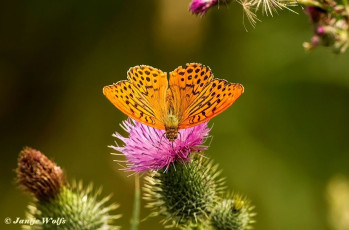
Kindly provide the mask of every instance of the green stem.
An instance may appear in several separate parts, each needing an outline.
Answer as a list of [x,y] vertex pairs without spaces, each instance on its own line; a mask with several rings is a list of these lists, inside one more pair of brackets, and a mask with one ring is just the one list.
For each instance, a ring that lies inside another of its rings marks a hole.
[[320,8],[326,10],[326,7],[324,5],[317,1],[313,0],[298,0],[298,3],[302,5],[308,6],[312,6]]
[[134,199],[133,214],[131,222],[131,230],[137,230],[139,225],[140,209],[140,181],[139,176],[137,173],[135,176],[135,192]]

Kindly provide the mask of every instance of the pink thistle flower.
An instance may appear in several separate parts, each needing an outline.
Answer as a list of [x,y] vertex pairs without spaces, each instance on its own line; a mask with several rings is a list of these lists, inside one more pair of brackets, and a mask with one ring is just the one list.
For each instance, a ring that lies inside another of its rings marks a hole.
[[121,124],[121,126],[125,131],[129,133],[129,137],[123,137],[120,133],[115,133],[113,136],[124,142],[124,146],[109,146],[117,151],[122,153],[127,158],[127,166],[126,170],[138,172],[144,172],[150,170],[159,170],[165,168],[166,171],[171,164],[177,161],[186,162],[190,162],[190,153],[207,149],[207,146],[202,146],[202,144],[208,136],[210,130],[207,126],[207,122],[188,129],[180,129],[178,137],[173,143],[166,139],[165,135],[165,130],[156,129],[143,124],[134,120],[128,119]]
[[207,12],[207,10],[213,6],[215,6],[218,2],[218,0],[193,0],[190,5],[189,9],[192,13],[196,14],[200,14],[203,15]]

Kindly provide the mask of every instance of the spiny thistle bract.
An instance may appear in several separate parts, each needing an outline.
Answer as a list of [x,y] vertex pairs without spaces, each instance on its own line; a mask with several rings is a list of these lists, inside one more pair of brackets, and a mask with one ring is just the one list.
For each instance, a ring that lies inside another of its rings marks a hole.
[[119,206],[115,204],[110,205],[106,204],[110,199],[110,195],[102,199],[98,199],[102,189],[97,190],[97,192],[93,192],[93,187],[91,183],[87,188],[84,188],[81,182],[77,183],[74,182],[71,186],[63,188],[59,194],[55,198],[48,201],[38,201],[28,206],[27,219],[38,219],[44,221],[48,218],[51,218],[58,221],[56,223],[49,220],[47,221],[49,222],[41,225],[24,225],[23,229],[37,229],[41,230],[62,229],[93,229],[106,230],[119,229],[118,227],[113,225],[115,219],[119,218],[119,215],[109,215],[113,211]]
[[190,163],[176,163],[165,172],[163,171],[154,172],[150,175],[145,177],[144,193],[144,198],[147,202],[146,207],[151,208],[152,212],[151,216],[156,216],[160,215],[165,217],[162,221],[166,226],[170,220],[171,226],[175,226],[183,228],[194,225],[204,224],[217,202],[223,190],[224,180],[216,178],[221,173],[217,171],[217,165],[213,165],[210,161],[200,156],[196,155]]
[[106,203],[110,200],[110,196],[100,198],[101,189],[93,193],[93,187],[91,183],[87,188],[84,188],[81,182],[77,183],[74,182],[70,185],[65,182],[63,172],[58,166],[39,151],[29,148],[25,148],[20,154],[17,170],[17,181],[19,185],[23,190],[28,192],[35,197],[34,202],[28,206],[27,220],[37,220],[34,224],[22,225],[23,229],[68,229],[97,229],[102,230],[119,229],[114,224],[115,219],[119,218],[119,215],[110,215],[119,205]]
[[251,225],[255,221],[251,218],[256,214],[252,212],[253,208],[250,204],[249,201],[237,194],[233,194],[228,196],[227,198],[221,200],[214,208],[210,217],[211,227],[216,230],[239,230],[252,229]]

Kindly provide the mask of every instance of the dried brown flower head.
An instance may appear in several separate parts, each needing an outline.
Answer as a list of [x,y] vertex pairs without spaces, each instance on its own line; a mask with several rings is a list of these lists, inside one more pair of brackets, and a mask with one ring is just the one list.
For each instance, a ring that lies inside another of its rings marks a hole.
[[26,146],[20,153],[18,161],[18,166],[16,170],[17,176],[17,182],[22,189],[32,194],[39,200],[47,200],[55,197],[60,191],[64,184],[64,174],[61,168],[58,166],[39,151]]

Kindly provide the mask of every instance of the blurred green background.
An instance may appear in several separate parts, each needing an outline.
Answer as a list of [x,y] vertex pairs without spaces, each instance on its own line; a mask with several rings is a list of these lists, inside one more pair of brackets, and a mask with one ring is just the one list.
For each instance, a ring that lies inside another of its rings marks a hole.
[[[18,153],[25,145],[39,149],[65,169],[69,178],[82,179],[86,184],[92,180],[96,186],[103,186],[103,194],[114,193],[113,200],[122,206],[117,210],[124,215],[117,223],[129,230],[133,198],[133,177],[119,170],[120,166],[115,163],[107,146],[114,143],[112,132],[122,132],[119,123],[127,117],[116,109],[102,94],[103,86],[125,79],[128,68],[136,65],[147,64],[168,72],[188,62],[197,62],[210,66],[216,77],[243,84],[246,91],[232,107],[211,121],[213,140],[206,154],[220,164],[230,189],[241,192],[251,199],[258,213],[255,228],[261,230],[292,230],[299,229],[314,230],[335,229],[327,222],[331,204],[327,200],[327,187],[332,178],[339,174],[349,177],[349,52],[339,56],[332,54],[329,49],[321,48],[307,55],[302,48],[302,42],[310,40],[312,31],[307,17],[298,6],[299,15],[283,11],[271,18],[260,16],[263,22],[246,32],[242,23],[242,10],[238,4],[213,9],[203,18],[191,15],[188,11],[189,0],[147,0],[124,1],[116,0],[94,1],[0,1],[0,144],[1,148],[0,175],[0,229],[20,229],[18,225],[3,225],[4,217],[23,217],[30,198],[17,189],[14,180]],[[163,229],[157,218],[141,223],[140,229]],[[141,217],[146,217],[150,212],[143,207]]]

